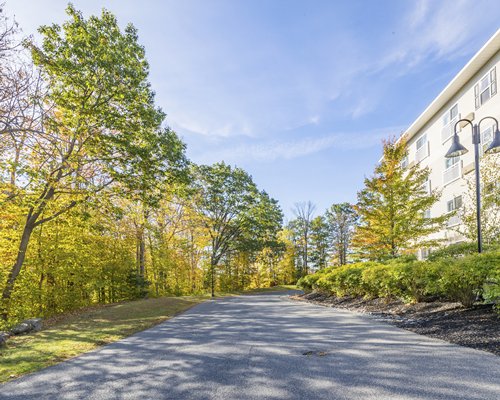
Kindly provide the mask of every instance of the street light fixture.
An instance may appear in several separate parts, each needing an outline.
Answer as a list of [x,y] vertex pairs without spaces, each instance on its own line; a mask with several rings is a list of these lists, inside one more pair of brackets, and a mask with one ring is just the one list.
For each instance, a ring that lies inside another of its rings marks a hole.
[[482,236],[480,215],[481,209],[480,186],[479,155],[479,145],[481,141],[480,136],[480,128],[481,122],[487,119],[491,119],[495,121],[495,131],[493,140],[489,146],[485,151],[485,153],[496,153],[500,152],[500,137],[499,124],[496,118],[487,116],[481,119],[477,124],[473,124],[469,119],[461,119],[454,124],[454,134],[452,140],[452,144],[445,156],[447,158],[451,158],[462,155],[469,151],[460,143],[457,130],[458,125],[462,122],[465,122],[471,126],[472,130],[472,142],[474,146],[475,156],[475,169],[476,191],[476,209],[477,229],[478,251],[480,254],[482,251]]

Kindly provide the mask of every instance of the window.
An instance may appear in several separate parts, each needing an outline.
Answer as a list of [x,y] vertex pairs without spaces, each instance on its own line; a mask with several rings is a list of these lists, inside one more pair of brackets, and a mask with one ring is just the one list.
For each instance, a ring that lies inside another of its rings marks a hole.
[[447,222],[447,227],[450,227],[455,226],[461,223],[461,221],[460,216],[455,213],[455,212],[461,208],[462,204],[462,196],[457,196],[447,202],[447,209],[448,213],[453,213],[450,217]]
[[488,127],[481,130],[481,134],[480,141],[483,155],[485,151],[489,146],[493,140],[494,134],[494,125]]
[[484,184],[483,190],[485,198],[487,198],[492,202],[496,204],[500,204],[500,181],[495,181],[497,182],[490,182],[485,185]]
[[455,156],[457,157],[445,158],[445,169],[447,169],[453,166],[458,163],[459,163],[460,160],[460,156]]
[[428,179],[423,183],[422,187],[422,191],[423,191],[427,194],[431,194],[431,183],[429,179]]
[[429,150],[426,133],[424,134],[417,140],[416,145],[416,161],[418,162],[420,161],[429,155]]
[[418,139],[416,143],[417,149],[417,151],[421,148],[426,144],[427,140],[426,134],[424,134]]
[[462,205],[462,196],[456,196],[451,200],[447,202],[447,210],[448,212],[452,212],[459,209]]
[[478,109],[482,105],[488,101],[492,96],[496,94],[497,90],[496,77],[496,66],[489,71],[489,72],[484,75],[474,87],[475,104],[475,108]]
[[402,158],[401,163],[401,168],[406,169],[408,167],[409,163],[408,155],[406,155]]
[[420,251],[420,259],[424,260],[428,258],[430,254],[430,250],[427,248],[421,248]]
[[451,120],[455,119],[458,115],[458,104],[455,104],[452,108],[447,111],[443,116],[443,125],[445,125],[449,124]]
[[445,159],[445,170],[443,173],[443,182],[445,185],[452,182],[456,180],[460,177],[461,173],[461,165],[460,158],[459,156]]
[[442,117],[443,124],[442,133],[442,141],[444,142],[450,138],[454,133],[455,123],[459,120],[460,116],[458,112],[458,104],[456,104],[448,110]]

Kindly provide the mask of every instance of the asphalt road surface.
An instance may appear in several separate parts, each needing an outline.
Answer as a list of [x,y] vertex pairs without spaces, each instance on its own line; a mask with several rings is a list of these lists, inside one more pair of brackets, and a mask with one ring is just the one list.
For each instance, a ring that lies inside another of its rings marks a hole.
[[160,325],[76,358],[0,386],[0,399],[141,399],[145,400],[168,399],[290,399],[389,400],[393,399],[500,400],[500,357],[417,335],[357,314],[289,300],[281,293],[219,299],[204,303]]

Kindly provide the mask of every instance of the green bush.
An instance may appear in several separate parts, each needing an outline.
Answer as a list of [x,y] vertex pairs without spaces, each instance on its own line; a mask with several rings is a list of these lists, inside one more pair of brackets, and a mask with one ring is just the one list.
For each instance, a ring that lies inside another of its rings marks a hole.
[[481,297],[486,293],[490,295],[498,290],[498,282],[500,263],[500,253],[496,252],[468,256],[458,259],[447,259],[439,262],[440,272],[441,276],[440,281],[440,286],[443,293],[448,299],[462,303],[466,307],[471,307],[476,299],[476,298]]
[[396,264],[394,267],[393,277],[395,281],[395,291],[394,295],[406,302],[420,302],[431,296],[442,296],[439,285],[440,273],[438,265],[434,263],[422,261],[416,261],[416,262]]
[[498,301],[500,297],[500,251],[496,250],[481,254],[464,255],[469,247],[454,245],[452,249],[448,249],[448,256],[443,252],[431,261],[416,261],[414,257],[402,257],[385,263],[369,262],[360,262],[337,267],[330,267],[307,276],[299,280],[298,285],[305,290],[320,290],[340,297],[345,296],[364,296],[373,298],[384,297],[396,297],[408,302],[420,302],[430,298],[440,298],[444,300],[461,302],[466,308],[472,306],[476,299],[482,297],[489,301]]
[[373,298],[382,297],[392,297],[397,296],[398,290],[398,283],[394,273],[395,269],[395,265],[380,264],[376,264],[365,268],[362,272],[362,281],[365,292],[365,296]]
[[486,301],[494,302],[497,303],[497,308],[500,312],[500,262],[498,262],[498,258],[500,258],[500,252],[495,253],[497,254],[492,254],[491,257],[497,257],[497,261],[492,267],[486,283],[485,283],[483,296]]
[[330,292],[340,297],[345,296],[363,296],[367,293],[363,283],[362,276],[363,270],[373,265],[378,265],[377,263],[371,262],[361,262],[359,263],[349,264],[342,266],[333,268],[331,271],[323,275],[316,283],[317,288],[321,290]]
[[316,282],[324,275],[331,271],[334,267],[329,267],[318,271],[316,273],[307,275],[299,279],[297,283],[297,286],[304,290],[305,292],[309,292],[317,288],[316,286]]

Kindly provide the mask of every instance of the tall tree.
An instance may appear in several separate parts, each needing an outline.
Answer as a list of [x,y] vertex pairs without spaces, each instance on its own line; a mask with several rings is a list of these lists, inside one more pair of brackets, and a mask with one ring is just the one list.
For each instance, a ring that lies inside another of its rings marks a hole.
[[292,230],[297,234],[297,244],[299,248],[299,253],[301,258],[300,263],[300,275],[305,277],[309,272],[309,256],[310,234],[311,225],[314,213],[316,207],[312,202],[308,201],[309,202],[296,203],[293,212],[296,218],[290,223]]
[[327,266],[328,259],[329,239],[329,229],[324,216],[318,216],[311,220],[310,237],[310,261],[316,270],[324,268]]
[[346,264],[355,227],[358,221],[358,217],[352,205],[348,203],[341,203],[337,204],[334,204],[326,211],[325,216],[327,222],[331,244],[334,262],[340,265]]
[[119,181],[126,187],[138,178],[154,180],[163,167],[164,134],[159,127],[165,115],[153,105],[154,95],[147,82],[148,67],[143,48],[138,44],[137,30],[129,24],[122,33],[114,16],[109,11],[103,11],[100,17],[93,16],[87,19],[71,5],[66,9],[69,20],[62,25],[43,26],[39,30],[44,40],[41,46],[27,42],[35,64],[40,72],[45,89],[44,97],[33,99],[43,117],[36,128],[28,131],[12,131],[17,134],[16,140],[24,140],[29,151],[29,163],[19,166],[19,170],[24,172],[23,178],[26,208],[25,219],[16,259],[10,271],[2,293],[5,319],[14,285],[23,265],[30,240],[35,228],[58,217],[89,197],[104,190],[114,181]]
[[222,162],[209,166],[203,165],[195,168],[195,182],[196,192],[194,202],[194,206],[201,216],[204,225],[211,239],[210,262],[210,284],[212,297],[215,297],[215,279],[216,269],[223,257],[227,256],[235,247],[239,238],[249,225],[250,218],[249,213],[256,201],[258,191],[250,176],[243,170],[239,168],[234,168]]
[[383,151],[383,159],[375,169],[374,176],[365,180],[365,188],[358,192],[358,202],[354,207],[360,218],[360,223],[356,228],[353,240],[354,244],[364,257],[377,260],[398,257],[404,251],[411,251],[419,247],[426,247],[435,245],[436,241],[429,238],[430,234],[438,231],[447,217],[430,217],[425,213],[439,198],[439,194],[435,191],[429,192],[426,183],[429,177],[430,172],[429,168],[420,168],[418,164],[404,168],[400,165],[407,152],[405,140],[392,140],[384,142]]

